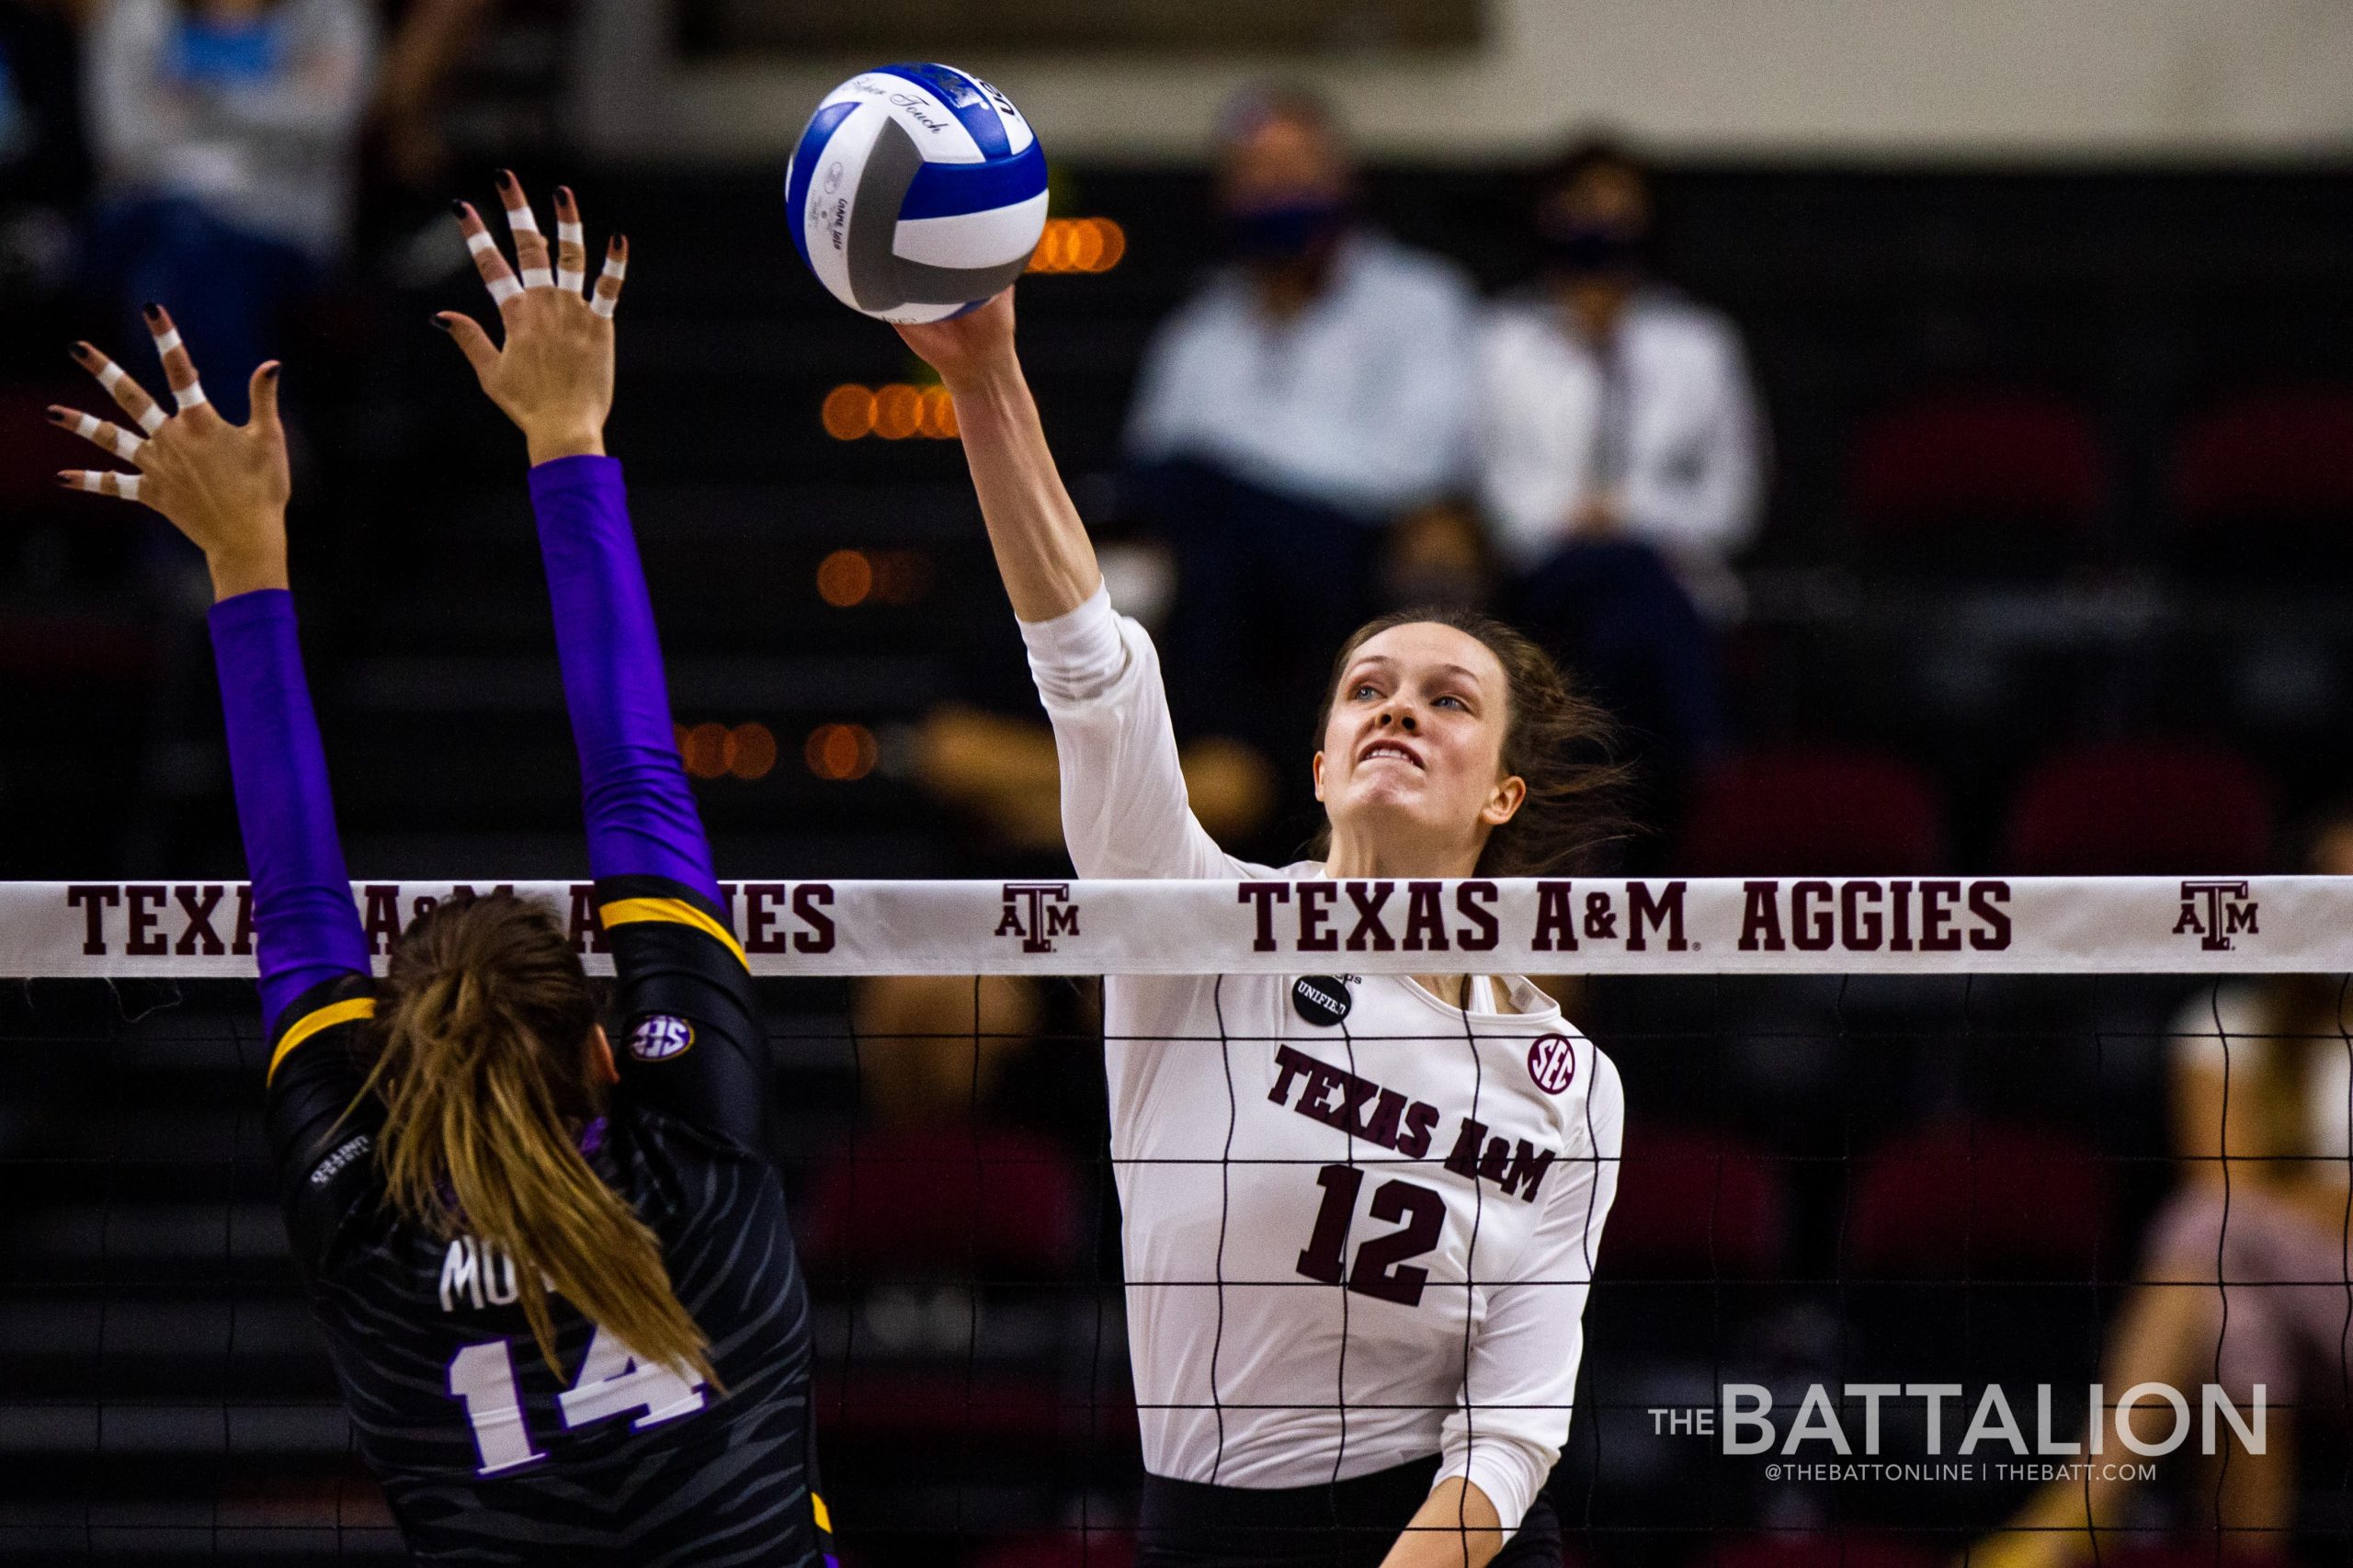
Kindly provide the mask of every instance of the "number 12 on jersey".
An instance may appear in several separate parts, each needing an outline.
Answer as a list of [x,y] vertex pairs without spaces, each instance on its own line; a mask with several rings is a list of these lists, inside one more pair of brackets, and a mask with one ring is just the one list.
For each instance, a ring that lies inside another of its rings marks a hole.
[[[635,1410],[646,1412],[632,1423],[633,1431],[694,1413],[705,1406],[701,1380],[667,1366],[642,1363],[625,1344],[598,1326],[574,1383],[557,1401],[567,1430]],[[452,1358],[447,1371],[448,1392],[464,1403],[481,1461],[478,1473],[488,1476],[546,1458],[534,1445],[525,1419],[508,1342],[504,1338],[466,1346]]]
[[1371,1220],[1406,1222],[1404,1229],[1365,1241],[1358,1247],[1353,1267],[1344,1269],[1344,1250],[1366,1173],[1358,1166],[1333,1164],[1321,1168],[1316,1178],[1324,1192],[1309,1244],[1298,1256],[1297,1273],[1327,1284],[1341,1284],[1359,1294],[1408,1306],[1417,1305],[1427,1286],[1428,1269],[1406,1262],[1429,1252],[1439,1241],[1445,1219],[1445,1199],[1437,1190],[1394,1178],[1376,1187],[1369,1209]]

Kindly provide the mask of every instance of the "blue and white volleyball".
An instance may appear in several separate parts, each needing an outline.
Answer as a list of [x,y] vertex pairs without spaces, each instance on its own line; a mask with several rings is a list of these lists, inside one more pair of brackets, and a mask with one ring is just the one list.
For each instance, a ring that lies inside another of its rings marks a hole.
[[942,320],[1008,287],[1024,270],[1041,236],[1048,205],[1045,157],[1027,120],[1001,91],[980,78],[938,63],[892,64],[854,77],[825,97],[799,140],[787,173],[786,198],[797,247],[823,285],[843,302],[866,314],[896,324]]

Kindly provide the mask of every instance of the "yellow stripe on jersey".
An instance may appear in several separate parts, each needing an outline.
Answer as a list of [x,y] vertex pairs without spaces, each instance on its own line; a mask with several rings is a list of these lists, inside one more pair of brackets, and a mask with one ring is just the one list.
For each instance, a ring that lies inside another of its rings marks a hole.
[[284,1033],[273,1052],[266,1075],[266,1083],[272,1078],[281,1062],[296,1047],[323,1030],[348,1021],[374,1017],[377,1004],[373,997],[359,997],[335,1003],[314,1010],[301,1017]]
[[832,1530],[829,1510],[822,1496],[812,1492],[812,1500],[814,1521],[819,1528],[830,1534]]
[[731,931],[694,905],[681,899],[647,897],[617,900],[600,906],[600,920],[608,929],[620,925],[644,922],[667,922],[689,926],[719,940],[748,971],[748,962],[740,943]]

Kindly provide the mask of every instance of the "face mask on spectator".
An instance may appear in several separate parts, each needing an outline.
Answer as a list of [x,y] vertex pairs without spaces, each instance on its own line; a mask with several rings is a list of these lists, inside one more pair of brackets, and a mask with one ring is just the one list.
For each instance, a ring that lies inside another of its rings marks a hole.
[[1638,230],[1617,225],[1571,221],[1546,226],[1540,235],[1549,265],[1555,270],[1574,277],[1624,276],[1641,271],[1646,258],[1647,236]]
[[1227,210],[1222,217],[1230,246],[1244,260],[1281,261],[1298,258],[1329,238],[1344,223],[1347,209],[1343,201],[1326,198],[1302,198],[1277,203]]

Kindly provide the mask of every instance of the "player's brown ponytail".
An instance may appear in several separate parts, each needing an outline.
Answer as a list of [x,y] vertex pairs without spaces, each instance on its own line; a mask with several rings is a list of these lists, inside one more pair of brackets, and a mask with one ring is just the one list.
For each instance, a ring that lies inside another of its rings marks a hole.
[[390,1202],[403,1217],[444,1240],[462,1231],[512,1256],[520,1301],[543,1357],[557,1366],[552,1319],[540,1280],[646,1360],[690,1369],[714,1384],[706,1338],[675,1294],[655,1235],[592,1169],[578,1145],[583,1127],[604,1109],[605,1085],[591,1065],[591,1036],[599,1014],[596,994],[553,915],[508,894],[447,902],[415,921],[393,956],[379,1016],[382,1052],[369,1082],[388,1113],[376,1151]]

